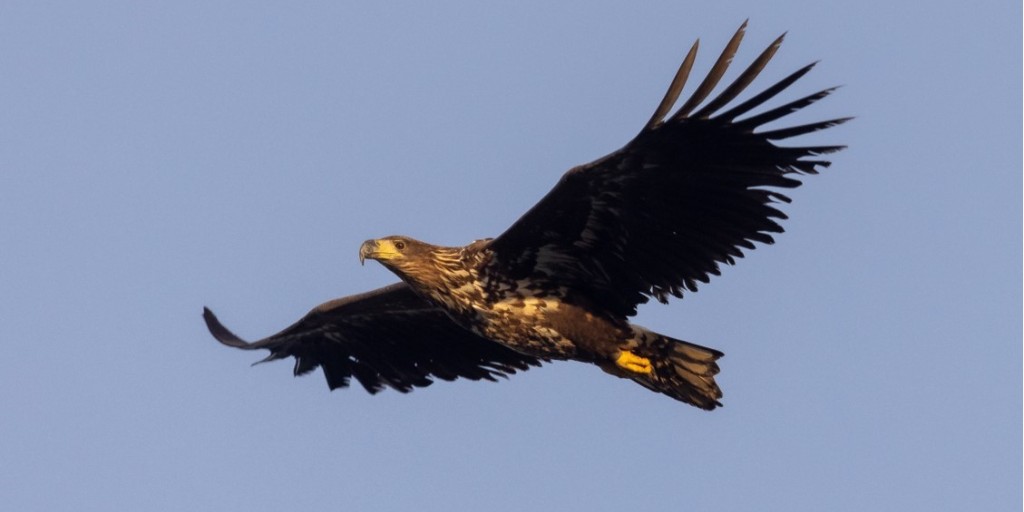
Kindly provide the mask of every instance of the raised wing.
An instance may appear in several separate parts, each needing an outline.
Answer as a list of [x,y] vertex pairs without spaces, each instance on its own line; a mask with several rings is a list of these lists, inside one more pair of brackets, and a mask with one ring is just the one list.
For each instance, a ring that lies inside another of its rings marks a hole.
[[296,358],[294,373],[297,377],[321,366],[330,389],[347,387],[353,377],[370,393],[375,393],[387,386],[402,392],[430,385],[433,379],[452,380],[459,378],[494,380],[541,364],[538,359],[518,353],[497,343],[478,336],[458,326],[442,311],[419,297],[403,282],[376,290],[331,301],[318,306],[293,325],[270,337],[250,343],[241,339],[224,327],[209,309],[204,308],[204,319],[212,335],[225,345],[248,350],[267,349],[272,353],[261,362],[291,357]]
[[650,121],[627,146],[597,161],[570,170],[542,200],[489,245],[495,256],[489,263],[514,279],[528,279],[559,289],[566,296],[617,315],[635,315],[636,306],[652,296],[664,302],[720,273],[719,265],[743,256],[742,249],[754,249],[753,242],[774,243],[771,234],[784,231],[776,221],[787,217],[773,205],[790,199],[773,189],[794,188],[800,184],[794,175],[816,173],[830,162],[812,157],[837,151],[844,146],[778,147],[774,142],[827,128],[849,120],[845,118],[755,133],[758,128],[818,101],[833,90],[827,89],[755,115],[738,119],[768,101],[808,72],[814,64],[806,66],[740,104],[723,111],[759,74],[783,41],[780,36],[722,93],[697,110],[721,79],[736,52],[747,23],[743,24],[692,96],[673,114],[666,118],[677,101],[694,62],[698,44],[693,45]]

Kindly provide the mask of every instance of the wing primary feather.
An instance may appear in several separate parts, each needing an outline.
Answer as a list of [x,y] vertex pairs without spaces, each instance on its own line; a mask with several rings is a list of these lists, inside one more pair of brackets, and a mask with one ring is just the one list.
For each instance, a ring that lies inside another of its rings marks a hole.
[[802,160],[788,164],[788,166],[804,174],[818,174],[819,170],[818,167],[825,168],[830,166],[832,162],[821,160]]
[[[381,391],[384,387],[376,372],[373,369],[359,361],[353,361],[351,364],[351,370],[352,374],[368,393],[372,395]],[[328,379],[328,385],[332,390],[341,387],[346,387],[348,383],[346,378],[345,382],[336,383],[331,381],[330,374],[325,371],[325,375]],[[408,392],[401,389],[396,389],[401,392]]]
[[819,156],[834,153],[846,149],[846,145],[832,145],[828,146],[816,146],[794,147],[783,148],[790,151],[786,153],[797,154],[801,157],[806,156]]
[[739,47],[745,32],[747,25],[747,20],[743,23],[725,47],[709,73],[701,83],[695,92],[671,118],[671,120],[679,120],[684,118],[707,97],[718,83],[728,68]]
[[295,358],[296,360],[293,369],[293,375],[300,376],[310,372],[320,366],[310,358],[301,356]]
[[[287,355],[282,353],[276,352],[271,352],[268,356],[251,364],[251,366],[254,366],[265,363],[270,362],[287,357]],[[250,348],[248,347],[239,347],[242,348]]]
[[837,87],[832,87],[804,97],[781,106],[743,120],[735,122],[735,125],[740,128],[752,130],[760,126],[776,120],[810,105],[827,96],[837,89]]
[[811,70],[818,62],[813,62],[789,75],[757,95],[724,113],[715,118],[724,121],[729,121],[746,113],[762,104],[787,88]]
[[786,35],[784,32],[764,50],[750,66],[720,94],[705,106],[691,116],[697,118],[707,118],[719,109],[726,105],[742,92],[761,72],[780,47]]
[[677,101],[692,69],[699,46],[699,39],[694,42],[673,79],[666,94],[650,119],[644,127],[645,131],[653,128],[661,122]]
[[780,140],[810,133],[842,124],[853,119],[853,117],[844,117],[830,120],[796,126],[788,128],[774,130],[763,132],[759,132],[761,136],[769,140]]
[[209,308],[204,307],[203,316],[205,322],[211,334],[220,342],[225,345],[237,348],[246,349],[253,349],[252,344],[242,339],[226,328],[217,318]]

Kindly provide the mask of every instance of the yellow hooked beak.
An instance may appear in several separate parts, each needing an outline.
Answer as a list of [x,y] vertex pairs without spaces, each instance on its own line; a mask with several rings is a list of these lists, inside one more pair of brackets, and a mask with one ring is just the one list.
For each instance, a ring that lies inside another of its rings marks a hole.
[[397,250],[392,241],[384,239],[380,240],[368,240],[363,243],[359,250],[359,255],[360,263],[364,264],[366,259],[372,259],[380,261],[390,260],[398,258],[402,256],[401,252]]

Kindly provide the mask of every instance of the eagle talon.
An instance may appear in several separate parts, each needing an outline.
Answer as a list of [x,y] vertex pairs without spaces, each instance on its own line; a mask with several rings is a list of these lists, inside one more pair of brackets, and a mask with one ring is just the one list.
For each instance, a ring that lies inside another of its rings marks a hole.
[[616,365],[630,372],[645,374],[649,374],[653,372],[653,367],[649,359],[634,354],[628,351],[620,352],[615,361]]

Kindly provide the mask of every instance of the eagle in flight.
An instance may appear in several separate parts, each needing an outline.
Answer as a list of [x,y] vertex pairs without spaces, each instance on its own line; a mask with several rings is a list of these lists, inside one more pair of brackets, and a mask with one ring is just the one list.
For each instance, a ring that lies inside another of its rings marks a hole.
[[798,175],[814,174],[831,163],[819,157],[845,146],[778,146],[776,142],[841,124],[847,117],[789,127],[757,130],[827,96],[834,89],[825,89],[773,108],[756,110],[810,71],[811,63],[742,102],[731,104],[761,72],[780,46],[783,36],[775,40],[729,86],[705,103],[728,68],[746,29],[744,22],[689,99],[673,112],[697,56],[698,42],[691,47],[654,114],[635,138],[611,155],[568,170],[550,192],[502,234],[461,247],[436,246],[401,235],[365,241],[359,249],[359,260],[375,259],[402,280],[380,289],[325,302],[283,331],[259,341],[246,342],[225,328],[208,308],[203,315],[210,333],[224,345],[248,350],[269,349],[267,361],[295,357],[294,375],[301,375],[321,367],[331,389],[347,387],[353,378],[372,394],[388,386],[402,392],[429,385],[436,379],[494,380],[556,359],[593,363],[610,374],[635,381],[646,388],[709,411],[721,405],[722,392],[715,381],[722,352],[645,329],[628,321],[651,296],[662,302],[696,288],[758,243],[773,244],[772,234],[784,232],[777,221],[787,218],[776,206],[790,200],[778,190],[798,187]]

